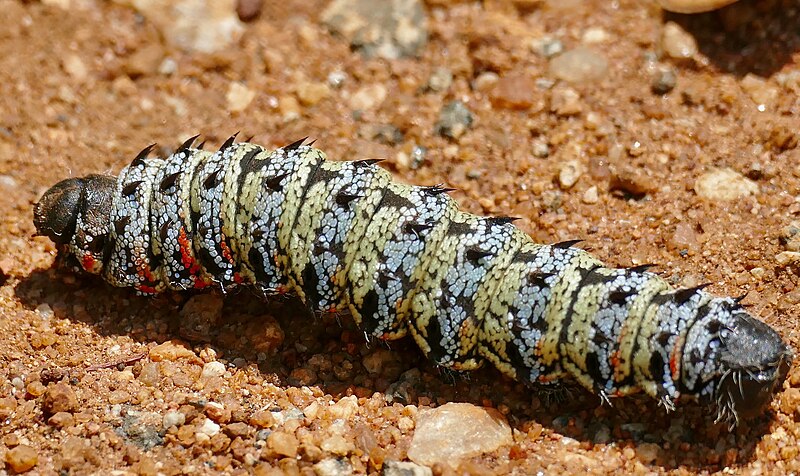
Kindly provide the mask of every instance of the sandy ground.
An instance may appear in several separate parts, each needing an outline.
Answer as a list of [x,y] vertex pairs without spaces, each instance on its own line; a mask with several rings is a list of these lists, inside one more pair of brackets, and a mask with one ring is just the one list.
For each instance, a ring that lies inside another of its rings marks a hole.
[[[309,135],[333,159],[382,158],[398,180],[420,184],[447,183],[467,211],[521,216],[520,226],[545,243],[581,237],[583,246],[614,267],[650,263],[676,286],[709,282],[714,294],[742,295],[753,313],[774,326],[795,349],[800,348],[800,293],[791,223],[800,215],[800,98],[800,15],[795,1],[742,2],[717,12],[693,16],[666,15],[651,2],[545,1],[428,2],[428,41],[417,58],[368,59],[320,22],[324,1],[266,2],[258,19],[243,25],[241,37],[217,53],[192,52],[176,47],[156,22],[128,7],[99,1],[51,2],[0,0],[0,270],[0,475],[23,469],[42,474],[79,474],[116,469],[121,474],[172,474],[196,472],[337,474],[391,471],[391,461],[406,461],[418,412],[452,401],[497,408],[514,431],[514,443],[462,460],[458,473],[608,472],[627,473],[787,472],[800,470],[800,371],[796,364],[767,414],[731,432],[711,421],[703,408],[689,405],[668,416],[647,399],[630,398],[605,407],[593,396],[577,389],[564,401],[552,401],[486,368],[467,377],[445,373],[424,361],[411,342],[392,343],[392,351],[366,343],[348,319],[316,319],[291,300],[266,303],[247,289],[230,296],[141,298],[98,281],[53,270],[54,247],[45,238],[32,238],[31,207],[45,189],[64,177],[117,172],[144,146],[157,141],[163,154],[198,132],[214,147],[236,131],[265,146],[280,146]],[[579,47],[599,52],[608,64],[594,76],[576,81],[555,80],[554,60]],[[436,126],[441,109],[456,99],[466,105],[475,120],[457,137],[444,137]],[[721,178],[731,195],[703,192],[703,181],[725,167],[734,172]],[[433,464],[434,474],[455,474],[459,462]],[[549,59],[542,51],[560,46],[566,52]]]

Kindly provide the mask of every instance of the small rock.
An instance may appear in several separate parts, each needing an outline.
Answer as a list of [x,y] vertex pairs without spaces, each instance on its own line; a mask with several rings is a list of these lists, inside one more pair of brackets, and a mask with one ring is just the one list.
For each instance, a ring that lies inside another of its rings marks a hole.
[[382,476],[432,476],[433,474],[431,468],[419,465],[412,462],[406,462],[390,460],[383,463]]
[[756,194],[759,190],[758,185],[753,181],[745,177],[741,174],[729,168],[720,168],[708,172],[702,175],[696,180],[694,188],[696,193],[702,198],[714,201],[728,201]]
[[531,146],[531,150],[533,155],[538,158],[544,158],[548,157],[550,153],[550,149],[548,143],[542,140],[534,140]]
[[781,244],[789,251],[800,251],[800,222],[794,221],[782,229],[780,239]]
[[351,96],[348,102],[349,107],[353,110],[358,111],[363,111],[370,110],[381,104],[387,96],[388,92],[386,87],[381,84],[374,84],[372,85],[364,86]]
[[443,92],[451,87],[453,80],[453,75],[450,69],[442,67],[438,67],[433,72],[429,78],[427,84],[427,89],[436,92]]
[[160,381],[160,373],[158,369],[158,365],[154,362],[147,362],[142,365],[141,370],[137,378],[143,384],[147,386],[152,387],[156,386]]
[[260,16],[263,5],[263,0],[237,0],[236,11],[238,17],[241,21],[246,22],[254,20]]
[[490,93],[490,100],[495,107],[508,109],[519,110],[529,109],[535,102],[536,86],[533,78],[526,74],[522,73],[513,73],[502,77],[495,84]]
[[224,426],[224,431],[228,436],[232,438],[239,437],[243,438],[247,436],[251,433],[251,427],[245,423],[241,422],[238,422],[229,424]]
[[593,443],[598,444],[606,444],[611,441],[611,431],[609,427],[605,425],[600,425],[594,430],[591,438]]
[[782,394],[780,402],[780,408],[783,413],[792,417],[796,420],[800,417],[800,388],[789,388]]
[[294,435],[281,431],[277,431],[270,434],[267,440],[268,445],[276,454],[293,458],[297,455],[298,445],[298,440]]
[[48,415],[53,415],[60,412],[76,412],[79,408],[79,402],[75,391],[67,384],[63,382],[59,382],[49,386],[43,397],[42,406],[44,413]]
[[201,378],[207,379],[215,377],[220,377],[224,375],[226,371],[225,365],[217,361],[213,361],[205,364],[201,373]]
[[220,432],[220,425],[214,422],[207,418],[202,425],[197,428],[197,433],[205,435],[209,437],[212,437],[216,435]]
[[164,55],[164,51],[159,43],[152,42],[145,45],[138,49],[128,58],[124,69],[126,74],[131,77],[136,77],[156,74],[159,70]]
[[636,453],[640,461],[646,465],[652,464],[657,459],[660,449],[659,445],[652,443],[640,443],[636,449]]
[[473,115],[462,101],[452,101],[443,107],[440,113],[439,118],[434,128],[434,132],[440,135],[454,139],[460,138],[473,123]]
[[763,106],[770,106],[774,104],[779,97],[780,91],[777,87],[769,84],[766,80],[751,73],[749,73],[741,80],[741,85],[744,90],[750,97],[756,105]]
[[681,222],[676,225],[674,233],[670,237],[668,241],[668,246],[673,250],[681,251],[686,250],[696,252],[699,247],[697,233],[692,225],[685,222]]
[[169,411],[164,414],[162,426],[163,425],[164,430],[168,429],[173,426],[179,427],[185,424],[186,418],[185,414],[178,411]]
[[330,73],[329,74],[326,79],[329,86],[336,89],[340,88],[345,82],[347,78],[347,74],[341,70],[337,70]]
[[128,407],[123,417],[121,426],[117,429],[117,433],[125,438],[131,443],[144,450],[148,450],[156,446],[163,444],[163,437],[161,433],[163,418],[159,413],[151,412],[137,411]]
[[17,402],[15,398],[11,397],[4,397],[0,399],[0,420],[4,420],[8,418],[13,414],[17,407]]
[[600,27],[590,27],[583,33],[581,41],[585,44],[597,44],[606,42],[609,38],[609,35],[607,31]]
[[693,36],[675,22],[667,22],[664,27],[661,40],[661,46],[665,54],[670,57],[676,59],[688,59],[693,57],[697,54],[698,50],[697,44]]
[[653,74],[651,82],[651,90],[657,94],[665,94],[671,91],[675,87],[677,80],[677,74],[674,68],[668,67],[658,67]]
[[200,360],[187,344],[180,340],[174,339],[153,347],[150,351],[148,356],[153,362],[168,361],[175,361],[184,358],[190,359],[194,361]]
[[329,408],[330,416],[335,419],[350,420],[357,411],[358,409],[358,401],[356,396],[352,395],[352,396],[343,397],[337,402]]
[[5,456],[5,461],[9,466],[11,470],[17,473],[21,473],[26,472],[33,468],[38,462],[38,452],[31,447],[26,445],[20,445],[8,451]]
[[581,175],[585,172],[585,168],[581,162],[577,160],[569,160],[562,165],[558,177],[561,188],[566,190],[572,187],[577,182]]
[[236,0],[114,0],[117,3],[133,7],[154,24],[168,42],[184,50],[208,53],[223,50],[237,40],[245,29],[236,12]]
[[598,81],[602,79],[606,74],[608,69],[608,63],[604,56],[599,52],[593,49],[586,47],[578,47],[552,59],[549,65],[549,74],[553,77],[571,83],[576,83]]
[[578,115],[582,112],[582,105],[579,93],[573,89],[569,87],[558,86],[552,90],[550,107],[551,111],[562,117]]
[[297,95],[301,104],[308,107],[315,105],[330,95],[330,88],[327,84],[319,82],[301,82],[297,88]]
[[82,59],[78,56],[74,54],[69,54],[63,59],[62,64],[64,69],[67,74],[77,81],[80,82],[84,81],[88,75],[88,69]]
[[429,466],[438,463],[456,468],[461,459],[493,451],[502,446],[511,445],[513,441],[511,429],[504,417],[496,410],[479,407],[466,403],[448,403],[437,408],[419,413],[414,434],[408,452],[408,458],[418,464]]
[[301,110],[299,102],[294,96],[282,96],[278,101],[278,108],[283,122],[292,122],[300,117]]
[[635,198],[641,198],[658,190],[658,184],[651,179],[643,170],[630,166],[623,166],[615,169],[609,184],[609,189],[613,191],[620,191]]
[[776,262],[781,266],[785,266],[799,262],[800,262],[800,252],[786,251],[776,254],[775,258]]
[[321,443],[322,450],[341,456],[345,456],[355,450],[355,448],[353,444],[340,435],[332,435]]
[[421,1],[417,0],[389,0],[378,2],[371,0],[333,0],[322,13],[321,20],[330,30],[346,38],[352,47],[368,57],[376,56],[387,59],[394,59],[417,56],[425,45],[428,37],[426,13]]
[[231,82],[226,95],[227,107],[230,112],[240,112],[246,109],[255,97],[256,96],[256,92],[248,88],[244,85],[238,82]]
[[51,306],[46,303],[42,303],[37,306],[35,310],[37,314],[44,319],[49,319],[54,316],[54,312]]
[[534,40],[531,44],[531,49],[535,52],[546,58],[551,58],[562,53],[564,49],[563,44],[559,39],[551,37],[545,37]]
[[353,473],[353,469],[351,464],[347,460],[334,458],[327,458],[313,465],[314,473],[318,476],[346,476]]
[[277,422],[271,412],[262,410],[256,412],[250,417],[249,422],[250,424],[259,428],[269,428]]
[[404,135],[400,129],[391,124],[366,124],[359,131],[363,137],[388,145],[397,145],[403,141]]
[[67,428],[73,426],[75,422],[75,420],[72,414],[67,412],[58,412],[53,415],[48,419],[48,423],[53,426],[59,428]]
[[594,204],[599,201],[599,197],[598,190],[597,186],[592,186],[584,192],[581,199],[584,203],[589,204]]
[[483,72],[474,80],[472,84],[473,88],[477,91],[486,91],[495,86],[497,82],[499,82],[500,78],[498,74],[493,72]]

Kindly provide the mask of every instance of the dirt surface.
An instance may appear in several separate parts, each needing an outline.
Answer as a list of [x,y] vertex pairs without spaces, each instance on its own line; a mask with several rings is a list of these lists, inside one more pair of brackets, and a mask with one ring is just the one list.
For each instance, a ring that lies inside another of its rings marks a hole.
[[[577,389],[564,401],[551,401],[487,368],[466,377],[442,372],[425,361],[411,342],[369,346],[347,318],[314,318],[291,300],[266,303],[248,289],[226,296],[141,298],[92,279],[52,270],[54,247],[46,238],[32,238],[31,207],[45,189],[64,177],[117,172],[143,147],[157,141],[165,154],[197,132],[214,147],[235,132],[273,148],[309,135],[332,159],[381,158],[398,180],[420,184],[446,183],[467,211],[518,216],[520,226],[544,243],[582,238],[584,247],[615,267],[650,263],[676,286],[709,282],[716,295],[742,295],[753,313],[775,327],[794,349],[800,349],[800,293],[793,222],[800,219],[800,14],[794,1],[740,2],[717,12],[694,16],[666,15],[649,1],[431,1],[425,5],[428,38],[417,56],[394,59],[367,58],[321,22],[325,1],[267,2],[232,44],[216,52],[193,52],[173,45],[155,21],[131,8],[102,1],[0,2],[0,270],[0,474],[28,470],[44,474],[79,474],[116,469],[125,474],[229,472],[341,474],[397,470],[390,462],[407,460],[419,412],[453,401],[497,408],[513,430],[513,443],[461,460],[458,473],[696,473],[740,471],[751,474],[800,472],[800,370],[796,364],[766,415],[729,432],[700,407],[690,404],[669,415],[646,398],[628,398],[603,407],[595,396]],[[556,61],[570,52],[588,48],[606,60],[585,78],[563,80]],[[454,128],[438,123],[441,110],[459,100],[473,117]],[[455,474],[459,462],[434,464],[434,473]],[[718,176],[723,185],[704,186]]]

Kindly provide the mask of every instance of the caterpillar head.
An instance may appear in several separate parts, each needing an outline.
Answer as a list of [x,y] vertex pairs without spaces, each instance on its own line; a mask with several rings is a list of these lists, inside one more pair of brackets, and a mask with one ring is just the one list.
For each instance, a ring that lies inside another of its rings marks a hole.
[[[732,427],[738,423],[740,417],[749,418],[760,414],[787,375],[793,354],[775,330],[748,314],[735,300],[728,298],[715,298],[708,303],[708,313],[687,333],[687,345],[684,355],[684,364],[697,371],[699,383],[702,387],[701,398],[715,405],[717,412],[717,421],[725,421]],[[699,355],[695,345],[705,341],[707,359],[698,366],[695,357]],[[705,337],[701,337],[698,327],[706,330]]]
[[115,177],[100,175],[90,175],[85,177],[65,179],[47,190],[34,208],[34,223],[38,235],[49,237],[59,248],[60,252],[77,259],[83,269],[89,272],[98,273],[102,267],[103,252],[109,231],[109,221],[116,181]]

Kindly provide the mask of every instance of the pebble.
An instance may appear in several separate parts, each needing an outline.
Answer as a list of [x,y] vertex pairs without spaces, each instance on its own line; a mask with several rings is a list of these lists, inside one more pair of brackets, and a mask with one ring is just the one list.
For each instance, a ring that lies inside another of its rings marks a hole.
[[461,137],[473,123],[473,115],[462,101],[452,101],[444,106],[440,112],[439,118],[434,127],[434,133],[454,139]]
[[35,310],[40,317],[44,319],[49,319],[54,316],[54,312],[51,306],[46,303],[42,303],[37,306]]
[[208,436],[209,438],[215,436],[220,432],[220,425],[216,423],[209,419],[206,419],[202,425],[197,428],[197,434],[202,434]]
[[790,416],[796,420],[800,417],[800,388],[789,388],[781,395],[780,408],[783,413]]
[[593,185],[584,192],[581,198],[582,202],[588,204],[596,204],[599,200],[598,187]]
[[777,87],[772,85],[762,78],[749,72],[741,81],[741,85],[743,89],[750,97],[756,105],[769,107],[775,103],[779,97],[780,91]]
[[582,43],[587,44],[597,44],[606,42],[610,37],[609,33],[604,29],[600,27],[593,27],[587,29],[583,34],[581,39]]
[[42,407],[45,414],[52,415],[61,412],[76,412],[79,408],[79,402],[75,391],[67,384],[63,382],[59,382],[49,386],[43,397],[42,403]]
[[758,193],[759,189],[758,185],[753,181],[745,177],[741,174],[729,168],[718,168],[710,171],[700,176],[696,181],[694,187],[695,192],[702,198],[712,201],[729,201],[748,196]]
[[422,466],[412,462],[407,462],[390,460],[383,463],[382,476],[434,476],[430,467]]
[[659,445],[652,443],[640,443],[636,449],[636,453],[640,461],[646,465],[653,464],[656,460],[660,451]]
[[550,153],[550,149],[548,144],[545,140],[533,140],[531,147],[531,151],[534,156],[538,158],[544,158],[548,157]]
[[354,395],[344,397],[329,408],[330,415],[335,419],[350,420],[358,410],[358,398]]
[[683,13],[687,14],[694,13],[700,13],[715,10],[738,1],[739,0],[659,0],[661,7],[666,10],[678,13]]
[[491,90],[490,95],[490,100],[493,106],[500,108],[516,110],[524,110],[529,108],[534,105],[536,99],[535,95],[536,91],[535,81],[530,75],[523,73],[512,73],[500,78]]
[[562,189],[568,189],[575,185],[580,177],[585,172],[585,168],[581,162],[577,160],[568,160],[562,164],[558,176],[559,184]]
[[331,92],[330,88],[325,82],[303,82],[298,85],[296,90],[298,98],[301,104],[305,106],[313,106],[329,96]]
[[635,198],[641,198],[648,194],[652,194],[658,190],[658,185],[644,170],[628,165],[624,165],[615,169],[613,174],[609,183],[609,189],[623,192]]
[[347,460],[334,458],[327,458],[313,465],[314,473],[318,476],[344,476],[353,474],[353,469],[351,464]]
[[437,463],[455,468],[461,459],[493,451],[502,446],[511,445],[513,441],[511,429],[504,416],[495,410],[481,407],[466,403],[448,403],[434,409],[419,413],[416,423],[416,428],[408,452],[409,459],[418,464],[429,466]]
[[169,411],[165,413],[162,421],[162,425],[165,430],[173,426],[179,427],[185,424],[186,420],[186,416],[184,413],[177,411]]
[[558,86],[552,90],[551,97],[550,109],[558,115],[564,117],[572,116],[580,114],[582,111],[583,107],[579,93],[572,88],[562,86]]
[[473,88],[477,91],[486,91],[494,87],[497,82],[499,82],[500,78],[498,74],[490,71],[488,72],[484,72],[479,74],[477,78],[475,78],[472,84]]
[[243,112],[256,96],[256,92],[250,89],[242,83],[236,82],[231,82],[226,95],[227,107],[230,112]]
[[442,92],[448,90],[452,84],[453,80],[453,74],[450,69],[443,67],[437,67],[432,73],[427,82],[427,89],[436,92]]
[[281,431],[275,431],[268,436],[267,443],[269,448],[279,455],[290,457],[295,457],[298,449],[298,440],[294,435]]
[[8,451],[5,456],[5,462],[7,463],[11,470],[17,473],[22,473],[31,470],[38,462],[38,452],[31,447],[26,445],[20,445]]
[[780,236],[780,243],[789,251],[800,251],[800,222],[794,221],[782,229]]
[[47,420],[49,424],[55,427],[60,428],[65,428],[73,426],[75,422],[74,416],[70,413],[66,412],[58,412],[53,415]]
[[0,399],[0,420],[4,420],[8,418],[13,414],[17,407],[17,402],[15,398],[11,397],[4,397]]
[[245,438],[247,436],[251,433],[251,427],[245,423],[241,422],[236,422],[225,425],[224,430],[226,434],[232,438],[239,437]]
[[131,443],[145,450],[148,450],[156,446],[163,444],[164,440],[161,433],[163,418],[159,413],[134,410],[128,407],[125,412],[123,417],[122,424],[116,433],[124,437]]
[[323,450],[339,456],[345,456],[355,450],[355,445],[340,435],[332,435],[323,441],[320,446]]
[[674,233],[669,238],[667,243],[670,249],[678,251],[682,251],[685,250],[695,252],[699,251],[699,244],[696,230],[691,224],[684,222],[679,222],[676,226]]
[[135,77],[152,75],[158,73],[164,54],[162,46],[159,43],[153,42],[145,45],[135,51],[127,60],[124,69],[125,73],[131,77]]
[[215,377],[220,377],[225,374],[226,368],[224,364],[218,361],[209,362],[203,365],[203,369],[201,373],[201,377],[207,379]]
[[236,12],[239,19],[244,22],[248,22],[254,20],[260,16],[263,5],[263,0],[237,0],[236,8]]
[[799,262],[800,262],[800,252],[788,251],[784,251],[775,255],[775,261],[781,266],[785,266]]
[[357,111],[364,111],[372,109],[381,104],[387,96],[388,92],[386,87],[381,84],[373,84],[361,88],[349,98],[348,104],[351,109]]
[[282,96],[278,101],[278,108],[283,122],[292,122],[300,117],[301,110],[299,101],[293,96]]
[[698,50],[697,44],[693,36],[675,22],[667,22],[664,27],[661,39],[661,47],[664,53],[669,57],[676,59],[688,59],[693,57],[697,54]]
[[67,54],[62,61],[62,64],[65,72],[75,80],[81,82],[87,78],[88,74],[88,69],[82,59],[78,56],[74,54]]
[[608,62],[604,56],[597,50],[587,47],[579,47],[568,51],[552,59],[549,65],[549,75],[558,79],[571,83],[579,83],[584,82],[599,81],[607,74],[608,68]]
[[651,83],[651,90],[657,94],[665,94],[670,92],[676,86],[677,78],[677,74],[674,68],[663,66],[656,68],[652,76]]
[[171,0],[115,0],[119,3],[134,8],[155,25],[167,42],[183,50],[207,53],[224,50],[240,37],[244,30],[244,26],[238,18],[236,0],[182,0],[178,2]]
[[197,356],[185,342],[177,339],[173,339],[153,347],[149,352],[148,357],[152,362],[171,361],[175,361],[184,358],[190,359],[194,361],[200,361]]
[[531,42],[531,50],[546,58],[551,58],[560,54],[564,51],[563,43],[559,39],[547,36],[545,37],[536,39]]
[[428,41],[428,24],[424,6],[420,0],[389,0],[378,2],[371,0],[333,0],[322,13],[321,20],[331,31],[344,37],[352,47],[368,57],[378,57],[386,59],[396,59],[404,57],[413,57],[419,55]]

